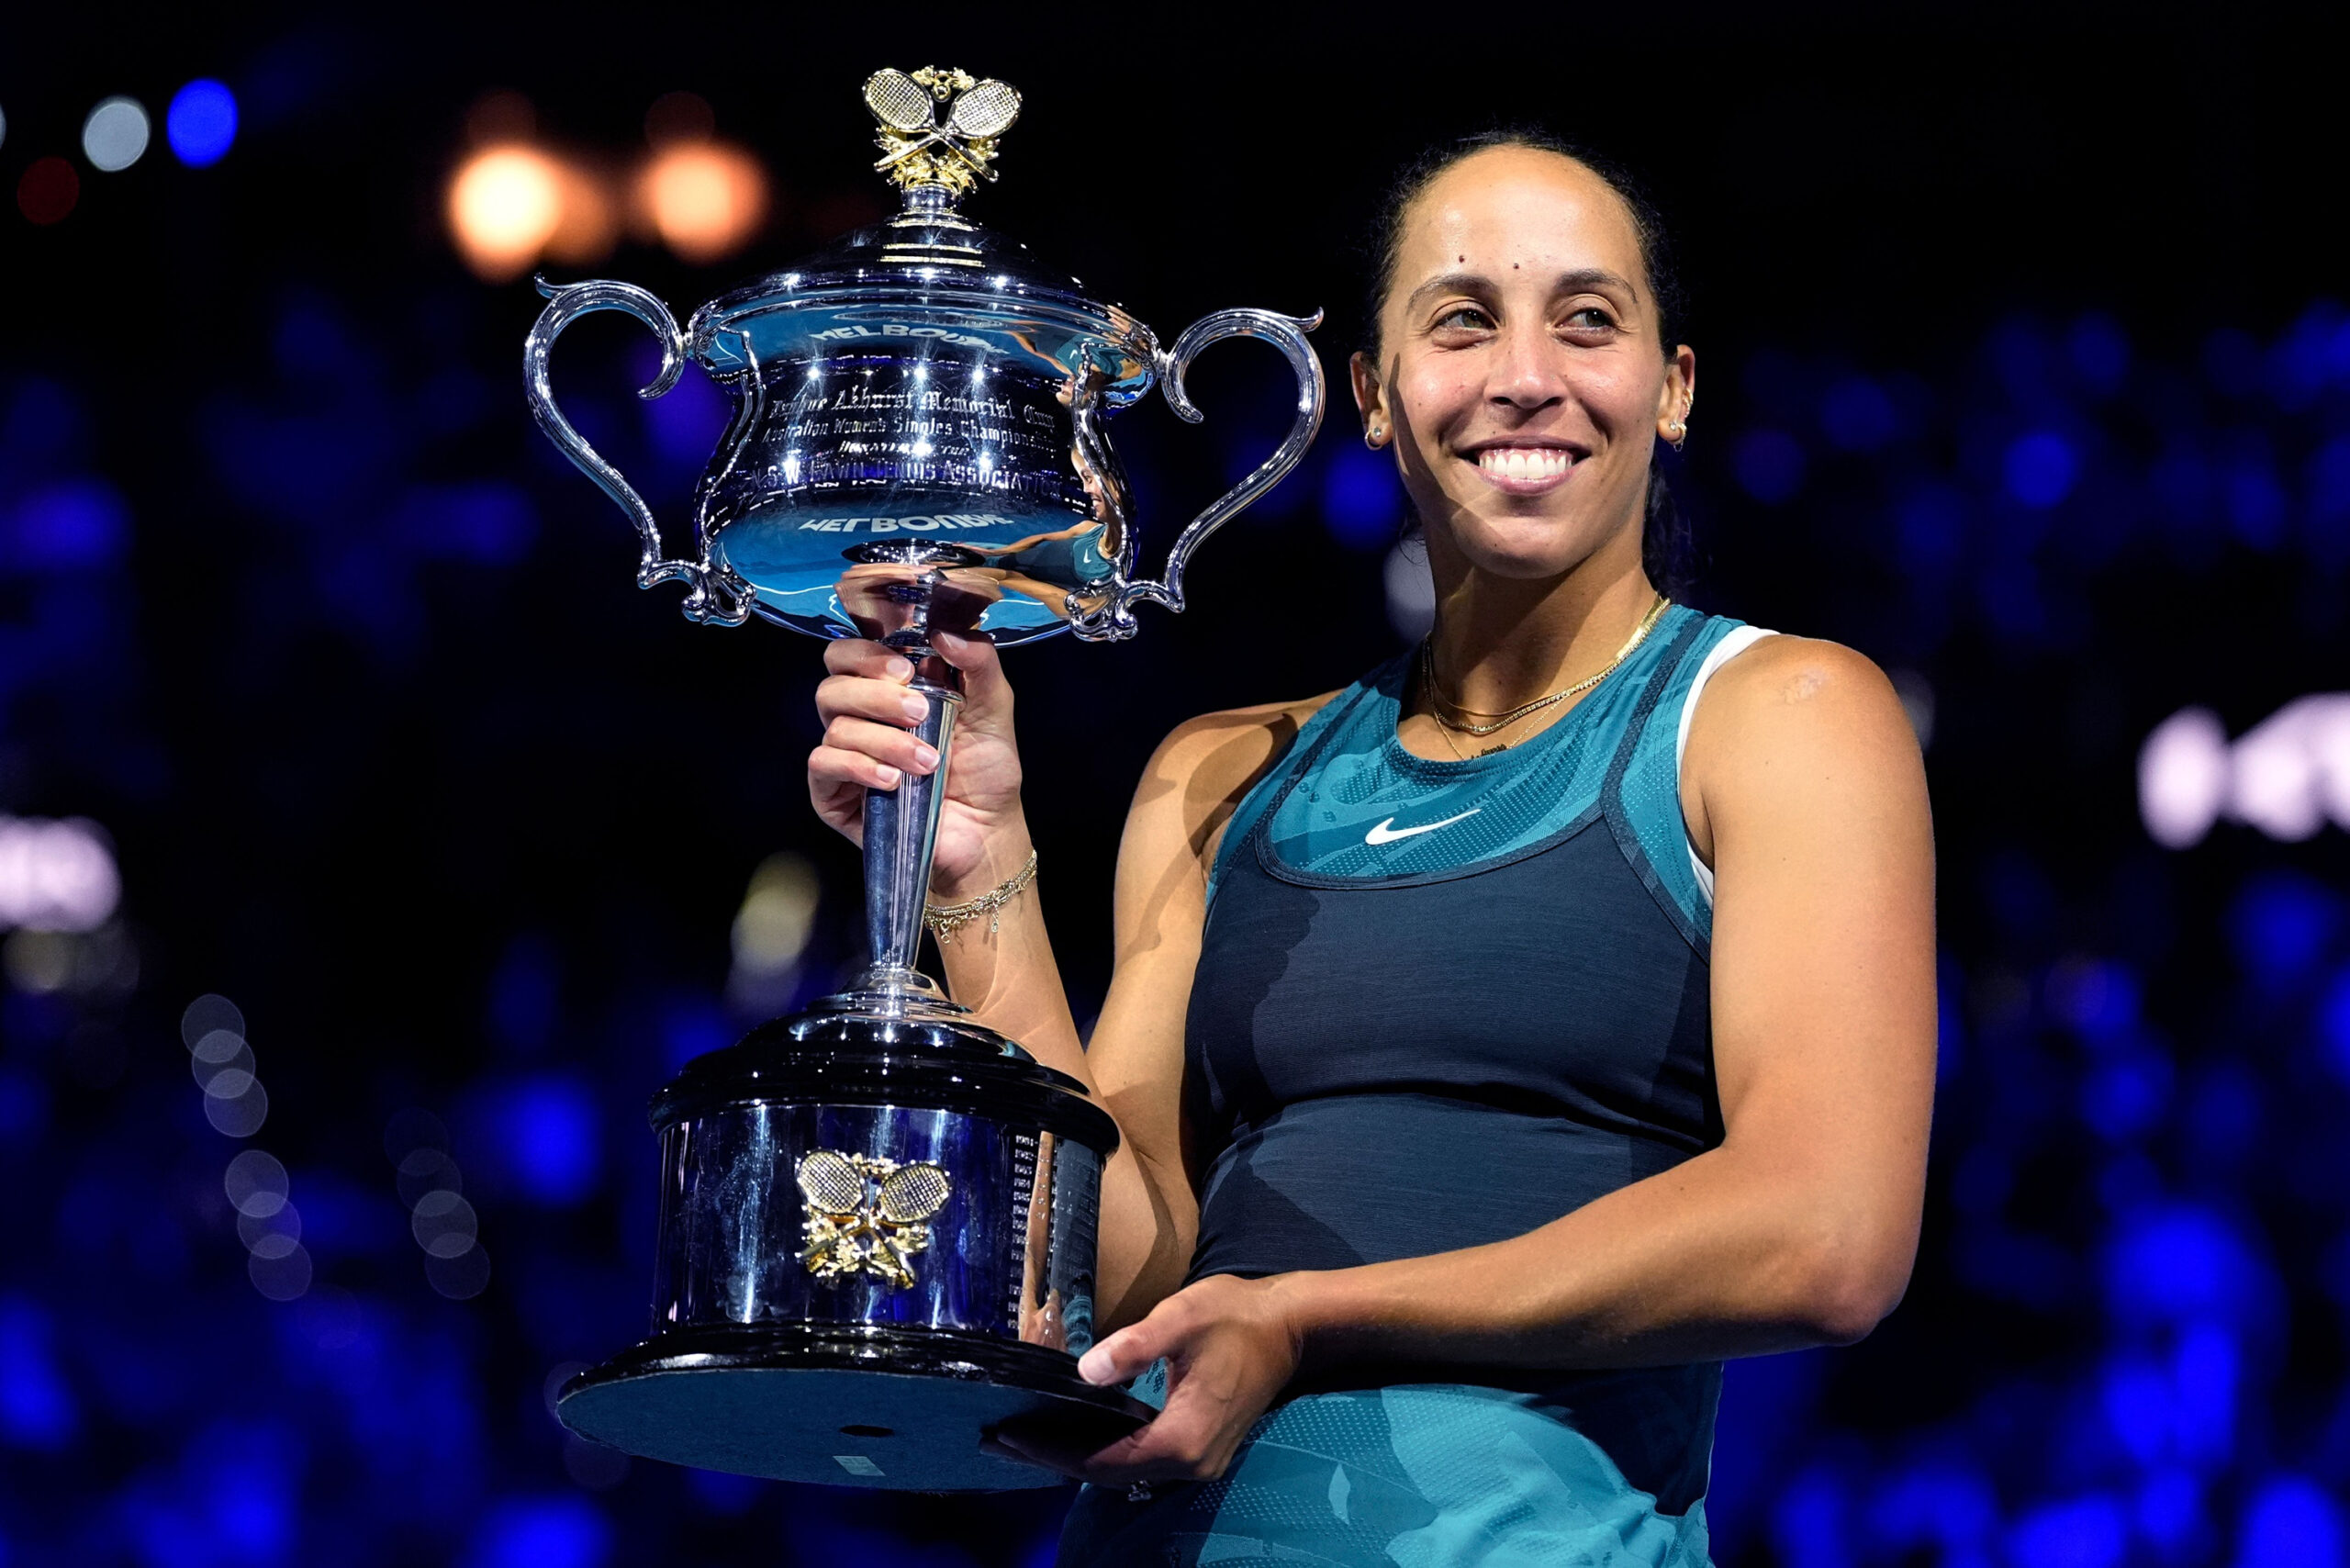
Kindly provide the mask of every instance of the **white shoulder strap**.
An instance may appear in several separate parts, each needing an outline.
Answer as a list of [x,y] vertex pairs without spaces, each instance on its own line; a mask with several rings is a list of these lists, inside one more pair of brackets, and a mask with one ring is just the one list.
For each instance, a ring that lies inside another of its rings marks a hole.
[[[1719,666],[1763,638],[1778,633],[1748,624],[1729,632],[1703,660],[1685,696],[1679,717],[1674,754],[1676,790],[1693,720],[1699,698]],[[1713,870],[1700,858],[1694,844],[1687,844],[1687,851],[1702,893],[1710,905],[1716,886]]]

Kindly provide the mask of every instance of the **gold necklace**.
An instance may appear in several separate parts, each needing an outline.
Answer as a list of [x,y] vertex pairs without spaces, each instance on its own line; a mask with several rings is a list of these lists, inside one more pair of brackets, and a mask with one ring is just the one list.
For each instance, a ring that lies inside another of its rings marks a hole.
[[[1629,637],[1606,666],[1593,675],[1568,687],[1530,700],[1499,715],[1483,714],[1454,702],[1440,689],[1433,665],[1432,638],[1423,640],[1420,650],[1421,678],[1430,699],[1430,715],[1438,723],[1440,732],[1455,732],[1483,738],[1592,689],[1615,671],[1644,640],[1671,602],[1661,591]],[[1474,715],[1491,721],[1481,724],[1450,718],[1443,711],[1448,708],[1463,716]],[[1448,745],[1465,761],[1457,745],[1449,741]]]

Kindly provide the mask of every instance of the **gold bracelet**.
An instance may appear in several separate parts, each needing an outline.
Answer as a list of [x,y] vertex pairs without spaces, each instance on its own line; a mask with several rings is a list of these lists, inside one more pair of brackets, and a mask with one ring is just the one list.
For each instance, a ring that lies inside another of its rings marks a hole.
[[1033,849],[1024,865],[1013,876],[996,888],[972,900],[949,905],[925,902],[924,923],[942,946],[952,942],[956,931],[983,915],[988,916],[990,935],[1000,930],[1001,910],[1034,882],[1038,864],[1037,855]]

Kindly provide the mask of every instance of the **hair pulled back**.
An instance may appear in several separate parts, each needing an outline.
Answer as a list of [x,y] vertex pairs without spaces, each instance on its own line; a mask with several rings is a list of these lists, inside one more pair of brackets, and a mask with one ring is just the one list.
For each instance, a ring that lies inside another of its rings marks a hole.
[[[1381,322],[1395,277],[1409,210],[1439,177],[1472,156],[1496,148],[1522,148],[1563,156],[1590,171],[1622,202],[1631,219],[1656,318],[1661,353],[1670,358],[1675,349],[1686,304],[1663,217],[1635,177],[1617,163],[1536,127],[1506,126],[1438,143],[1406,164],[1392,181],[1375,214],[1367,248],[1370,259],[1361,348],[1377,364],[1381,349]],[[1677,597],[1686,587],[1691,554],[1689,530],[1673,498],[1660,454],[1652,456],[1644,505],[1641,561],[1648,577],[1659,589]]]

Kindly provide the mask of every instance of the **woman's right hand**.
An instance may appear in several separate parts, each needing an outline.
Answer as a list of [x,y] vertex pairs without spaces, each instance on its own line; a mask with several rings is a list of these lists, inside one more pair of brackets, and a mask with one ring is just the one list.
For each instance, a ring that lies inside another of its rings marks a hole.
[[[1028,853],[1020,793],[1022,776],[1013,722],[1013,695],[991,641],[941,633],[933,640],[936,653],[963,675],[964,702],[953,733],[946,794],[934,863],[933,888],[944,897],[957,897],[976,880],[983,890],[1011,875]],[[910,733],[925,711],[921,698],[908,689],[914,669],[908,660],[875,641],[831,642],[824,652],[828,676],[816,689],[824,737],[808,759],[811,803],[827,824],[861,846],[863,795],[867,789],[895,789],[902,772],[932,772],[938,759]]]

